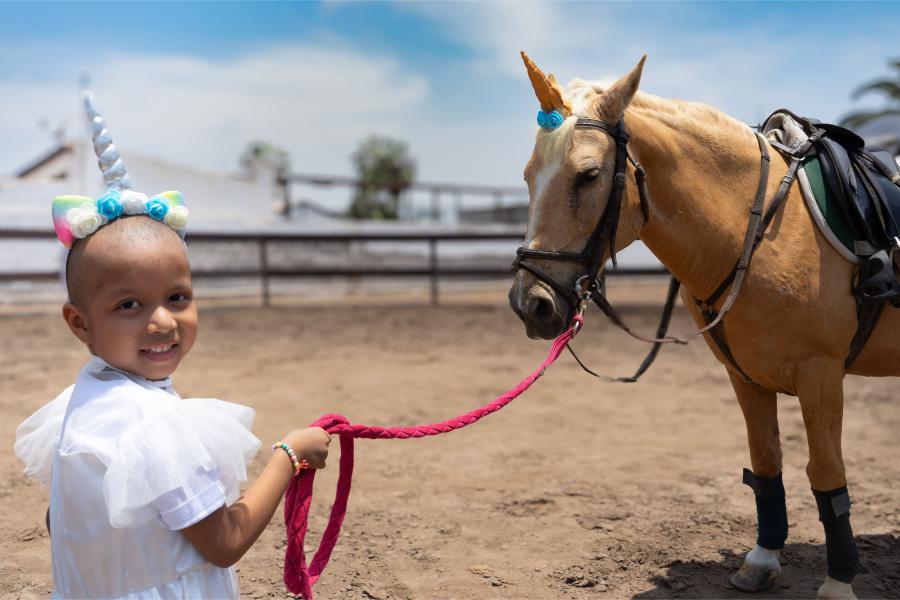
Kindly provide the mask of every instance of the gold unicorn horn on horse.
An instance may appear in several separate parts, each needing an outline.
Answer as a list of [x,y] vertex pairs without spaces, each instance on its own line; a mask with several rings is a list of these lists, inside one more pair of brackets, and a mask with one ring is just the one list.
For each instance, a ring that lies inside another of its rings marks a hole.
[[565,98],[563,89],[552,74],[545,75],[529,57],[523,50],[520,53],[525,65],[528,75],[540,104],[543,111],[549,112],[555,109],[561,112],[564,117],[571,115],[571,105]]

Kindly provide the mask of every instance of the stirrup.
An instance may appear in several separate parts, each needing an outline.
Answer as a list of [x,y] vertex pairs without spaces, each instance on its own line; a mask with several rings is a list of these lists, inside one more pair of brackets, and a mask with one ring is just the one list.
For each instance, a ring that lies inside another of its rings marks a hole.
[[891,247],[890,253],[886,250],[880,250],[869,257],[860,267],[857,276],[856,284],[853,289],[854,295],[862,302],[889,302],[896,307],[900,306],[900,283],[897,279],[897,272],[895,268],[895,262],[900,260],[900,251],[895,247]]

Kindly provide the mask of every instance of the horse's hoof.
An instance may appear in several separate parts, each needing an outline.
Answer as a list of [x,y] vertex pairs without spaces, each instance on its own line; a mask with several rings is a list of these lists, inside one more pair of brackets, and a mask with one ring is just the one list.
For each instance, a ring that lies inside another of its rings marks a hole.
[[817,597],[820,600],[858,600],[852,589],[851,584],[840,582],[830,577],[826,577],[825,581],[818,590]]
[[781,566],[779,560],[780,551],[767,549],[756,545],[746,556],[742,566],[730,579],[731,584],[738,589],[745,592],[758,592],[769,588],[781,571]]
[[774,581],[780,571],[767,567],[755,565],[745,561],[740,568],[730,579],[731,584],[740,591],[747,592],[758,592],[768,589]]

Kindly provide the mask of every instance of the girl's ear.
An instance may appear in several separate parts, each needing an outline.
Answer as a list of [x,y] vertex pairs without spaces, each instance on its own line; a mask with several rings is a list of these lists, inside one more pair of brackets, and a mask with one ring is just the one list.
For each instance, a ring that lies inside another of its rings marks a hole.
[[87,321],[81,310],[72,303],[67,303],[63,306],[62,313],[63,318],[74,335],[83,343],[87,345],[91,344],[91,335],[87,325]]

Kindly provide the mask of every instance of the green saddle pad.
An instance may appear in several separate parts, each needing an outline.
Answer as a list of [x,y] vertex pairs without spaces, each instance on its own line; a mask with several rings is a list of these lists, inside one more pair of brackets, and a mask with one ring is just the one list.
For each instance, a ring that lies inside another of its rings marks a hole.
[[826,223],[837,238],[850,252],[854,254],[854,237],[844,214],[833,195],[829,192],[824,182],[818,158],[814,156],[808,156],[802,163],[808,179],[809,184],[821,213]]

